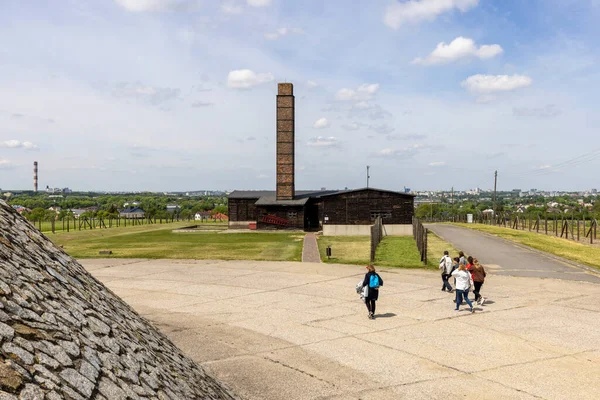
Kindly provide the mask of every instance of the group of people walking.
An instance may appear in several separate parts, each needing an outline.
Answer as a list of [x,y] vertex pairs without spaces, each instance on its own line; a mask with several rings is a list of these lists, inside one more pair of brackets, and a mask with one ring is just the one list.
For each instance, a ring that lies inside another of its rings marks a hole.
[[[477,259],[470,256],[466,258],[464,254],[461,250],[456,258],[451,258],[448,251],[445,251],[443,256],[440,260],[439,266],[443,282],[441,290],[450,293],[455,293],[455,310],[459,311],[460,306],[464,300],[470,308],[470,313],[474,312],[473,304],[468,296],[472,288],[475,296],[475,302],[482,306],[486,300],[481,294],[481,289],[486,277],[486,273],[484,267],[479,263]],[[378,300],[379,288],[383,285],[383,281],[375,269],[373,265],[366,266],[367,272],[362,280],[356,285],[356,290],[364,301],[368,310],[368,319],[375,319],[376,301]],[[453,276],[455,288],[453,289],[449,279]]]
[[[485,280],[486,274],[484,267],[479,263],[477,259],[471,256],[465,257],[464,253],[460,251],[458,257],[451,258],[448,251],[445,251],[443,256],[440,260],[439,267],[441,271],[443,284],[441,290],[446,291],[450,293],[455,292],[456,296],[454,300],[456,304],[455,309],[457,312],[464,299],[470,308],[470,312],[474,312],[473,304],[468,297],[469,293],[472,287],[475,297],[475,302],[482,306],[486,300],[481,294],[481,288]],[[449,281],[450,276],[454,278],[455,286],[454,290]]]

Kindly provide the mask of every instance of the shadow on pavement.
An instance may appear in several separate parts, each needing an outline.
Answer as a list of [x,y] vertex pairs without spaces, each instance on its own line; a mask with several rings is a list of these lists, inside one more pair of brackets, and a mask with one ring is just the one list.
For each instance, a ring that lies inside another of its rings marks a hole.
[[393,313],[387,313],[383,314],[375,315],[376,318],[389,318],[397,316],[397,314]]

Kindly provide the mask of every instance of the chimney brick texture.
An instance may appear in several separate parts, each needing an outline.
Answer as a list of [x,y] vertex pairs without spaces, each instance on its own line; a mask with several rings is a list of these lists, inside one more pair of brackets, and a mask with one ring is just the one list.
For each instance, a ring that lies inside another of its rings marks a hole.
[[294,174],[295,154],[295,122],[294,124],[295,111],[294,107],[295,101],[293,93],[293,85],[290,83],[278,83],[277,108],[277,171],[276,194],[277,200],[293,200],[295,195],[295,178]]

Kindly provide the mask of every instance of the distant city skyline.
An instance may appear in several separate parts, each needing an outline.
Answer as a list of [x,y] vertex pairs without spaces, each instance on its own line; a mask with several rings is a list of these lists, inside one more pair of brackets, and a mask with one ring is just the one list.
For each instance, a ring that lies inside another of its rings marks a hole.
[[4,190],[33,190],[33,161],[39,161],[39,191],[47,186],[86,191],[187,191],[199,186],[222,190],[275,188],[275,108],[276,82],[294,82],[296,101],[296,188],[303,189],[362,187],[366,185],[366,165],[371,166],[370,187],[421,190],[492,188],[494,171],[499,170],[498,190],[526,189],[584,191],[599,187],[600,153],[600,116],[596,109],[600,101],[600,26],[599,0],[465,0],[357,1],[349,8],[346,1],[227,0],[216,2],[193,0],[51,0],[41,3],[31,0],[7,0],[0,2],[0,187]]

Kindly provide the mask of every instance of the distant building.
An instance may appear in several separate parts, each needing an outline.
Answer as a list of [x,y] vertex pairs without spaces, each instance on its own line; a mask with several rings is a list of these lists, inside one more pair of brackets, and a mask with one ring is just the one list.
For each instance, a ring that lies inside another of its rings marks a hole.
[[132,219],[141,219],[145,218],[145,211],[138,207],[132,207],[125,209],[120,212],[119,215],[121,218]]
[[166,207],[166,211],[172,213],[177,212],[181,210],[181,207],[178,205],[167,205]]
[[84,209],[72,209],[70,210],[73,215],[73,217],[78,218],[84,213],[88,211]]
[[20,214],[22,214],[24,212],[28,212],[32,211],[30,209],[20,205],[13,205],[12,207]]
[[197,212],[194,216],[195,221],[207,221],[211,219],[211,212],[209,211],[206,211],[202,212]]
[[222,213],[217,213],[213,215],[213,219],[215,220],[224,221],[228,221],[228,216]]
[[136,201],[131,201],[133,202],[128,202],[124,203],[123,207],[125,208],[130,207],[136,207],[140,205],[140,203]]
[[74,217],[77,218],[78,218],[83,214],[87,212],[95,212],[99,210],[99,208],[95,206],[91,206],[93,207],[89,207],[78,209],[72,209],[70,210]]

